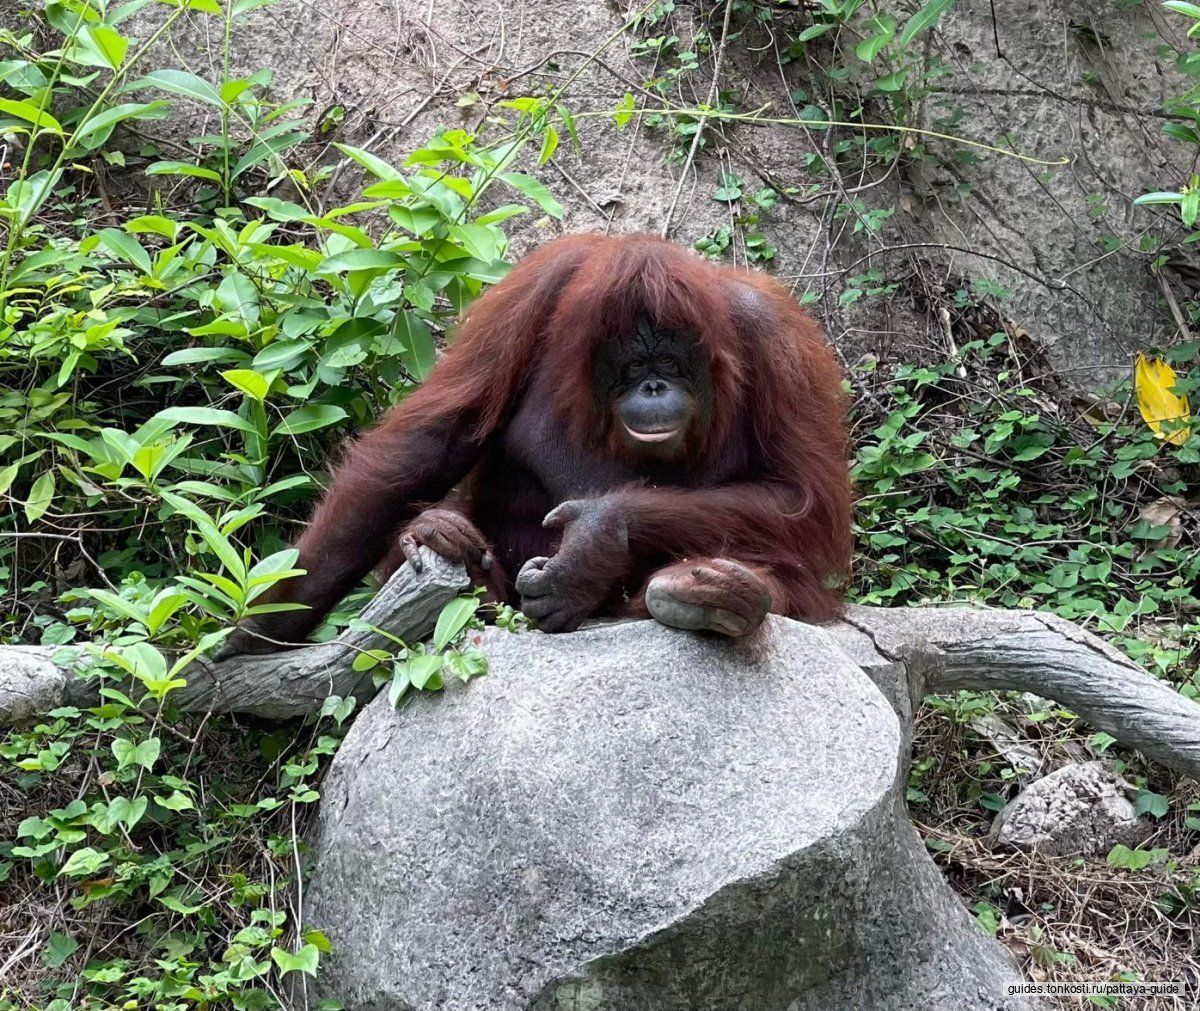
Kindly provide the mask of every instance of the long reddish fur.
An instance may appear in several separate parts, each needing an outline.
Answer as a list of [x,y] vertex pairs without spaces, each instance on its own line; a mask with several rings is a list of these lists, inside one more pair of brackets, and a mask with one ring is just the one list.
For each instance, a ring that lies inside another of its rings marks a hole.
[[[472,305],[431,377],[349,448],[298,547],[307,576],[292,581],[273,597],[311,604],[313,610],[270,616],[263,628],[280,638],[299,638],[387,552],[398,529],[422,507],[445,496],[470,471],[483,439],[501,427],[530,387],[549,385],[553,392],[545,408],[567,425],[575,446],[601,453],[609,436],[606,418],[597,416],[590,366],[599,343],[632,330],[638,315],[696,337],[710,358],[714,392],[712,418],[691,456],[707,461],[755,459],[755,472],[736,484],[686,488],[627,485],[606,492],[620,503],[628,522],[631,556],[668,554],[674,559],[726,556],[752,567],[769,581],[777,613],[818,622],[837,616],[851,555],[851,498],[840,369],[818,327],[774,279],[712,263],[648,234],[613,237],[589,234],[564,237],[537,248]],[[486,515],[489,489],[473,487],[473,513]]]

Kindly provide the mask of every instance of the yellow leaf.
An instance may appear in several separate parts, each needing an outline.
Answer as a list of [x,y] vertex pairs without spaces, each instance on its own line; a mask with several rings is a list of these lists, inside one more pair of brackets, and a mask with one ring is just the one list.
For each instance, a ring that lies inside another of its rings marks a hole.
[[1159,359],[1149,360],[1140,352],[1136,360],[1134,383],[1137,402],[1143,418],[1156,435],[1175,445],[1183,444],[1190,435],[1190,426],[1182,423],[1189,421],[1190,409],[1186,396],[1180,396],[1171,391],[1177,382],[1177,375],[1169,365]]

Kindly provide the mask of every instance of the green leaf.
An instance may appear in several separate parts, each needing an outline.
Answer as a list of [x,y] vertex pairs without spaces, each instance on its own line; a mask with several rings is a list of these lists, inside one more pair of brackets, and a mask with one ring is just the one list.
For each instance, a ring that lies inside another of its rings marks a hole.
[[1138,196],[1134,201],[1134,205],[1176,204],[1182,202],[1183,196],[1180,192],[1170,191],[1155,191]]
[[500,179],[537,203],[539,207],[548,214],[557,219],[561,219],[565,213],[562,206],[553,196],[547,187],[537,179],[523,173],[511,172],[500,174]]
[[91,597],[104,604],[112,611],[140,624],[144,623],[145,617],[140,609],[131,602],[110,591],[99,588],[88,588],[85,592]]
[[[91,137],[104,131],[111,132],[112,128],[121,122],[133,119],[145,120],[154,119],[165,119],[168,113],[168,103],[162,100],[147,103],[126,103],[111,107],[86,120],[77,130],[72,139],[76,143],[81,143]],[[108,132],[99,140],[107,138]]]
[[150,771],[157,760],[161,750],[161,741],[157,738],[149,738],[136,745],[124,738],[115,738],[111,745],[111,749],[118,762],[118,771],[135,764],[140,766]]
[[213,170],[185,162],[177,161],[157,161],[143,169],[146,175],[179,175],[196,177],[221,183],[221,175]]
[[174,220],[161,215],[149,214],[133,218],[125,222],[123,226],[126,230],[132,233],[148,233],[160,235],[173,242],[178,234],[178,226]]
[[628,124],[632,117],[635,106],[635,101],[631,92],[626,92],[614,111],[613,115],[617,128],[623,128]]
[[316,929],[309,929],[304,931],[303,936],[304,941],[313,945],[323,954],[327,954],[332,952],[332,944],[325,933]]
[[40,956],[44,964],[53,969],[59,969],[79,947],[79,943],[68,935],[52,930],[47,946],[41,951]]
[[1200,6],[1189,2],[1183,2],[1183,0],[1164,0],[1163,7],[1174,12],[1200,20]]
[[399,254],[389,251],[374,249],[355,249],[328,257],[321,264],[318,270],[323,273],[335,273],[356,270],[388,270],[406,266],[406,259]]
[[335,142],[334,146],[345,155],[353,160],[372,174],[383,180],[402,180],[403,176],[399,171],[378,157],[363,149]]
[[165,366],[205,363],[240,358],[244,358],[244,353],[235,348],[221,347],[197,347],[183,349],[167,355],[161,362]]
[[362,673],[372,670],[389,660],[392,655],[385,650],[375,649],[360,652],[356,654],[352,662],[352,668],[355,672]]
[[1180,216],[1183,223],[1190,228],[1195,224],[1200,208],[1200,190],[1189,190],[1184,193],[1180,206]]
[[885,32],[865,39],[856,46],[855,54],[862,62],[871,63],[893,38],[891,33]]
[[55,479],[54,472],[47,470],[34,482],[24,506],[24,511],[28,522],[34,523],[46,513],[53,501],[55,490]]
[[1167,797],[1147,790],[1139,790],[1134,810],[1137,815],[1149,814],[1159,820],[1169,812],[1169,802]]
[[[222,9],[216,0],[159,0],[157,1],[171,7],[195,10],[205,13],[219,15],[223,13]],[[264,2],[273,2],[273,0],[264,0]]]
[[199,506],[183,497],[164,490],[161,494],[164,501],[181,514],[189,518],[209,548],[221,561],[229,572],[240,581],[244,580],[246,573],[246,566],[241,554],[235,546],[222,534],[213,521]]
[[440,654],[419,654],[410,657],[404,664],[409,680],[413,686],[419,690],[441,688],[440,684],[433,683],[436,676],[440,674],[444,660]]
[[6,113],[31,124],[34,129],[47,131],[63,136],[63,129],[61,125],[49,112],[42,110],[35,104],[25,101],[0,98],[0,112]]
[[485,261],[500,259],[503,255],[505,242],[503,234],[500,230],[481,224],[466,224],[464,225],[451,225],[448,230],[451,238],[459,242],[472,256]]
[[824,23],[814,24],[803,30],[797,37],[798,42],[806,42],[821,36],[831,31],[837,26],[835,22],[826,22]]
[[195,74],[187,71],[170,68],[151,71],[138,81],[129,86],[128,90],[152,87],[222,109],[227,107],[219,92],[212,84]]
[[97,24],[86,26],[80,36],[81,40],[86,39],[90,49],[97,54],[109,69],[118,70],[124,62],[126,53],[130,42],[115,29],[108,25]]
[[268,216],[276,220],[287,222],[301,220],[311,216],[311,211],[293,202],[270,197],[248,197],[243,202],[266,212]]
[[0,469],[0,495],[7,491],[17,476],[20,466],[20,462],[15,462]]
[[464,595],[456,598],[444,606],[438,618],[434,633],[434,648],[439,651],[444,650],[468,623],[479,607],[479,599],[472,595],[468,596]]
[[294,955],[278,947],[273,947],[271,951],[271,957],[282,975],[295,971],[303,972],[315,978],[319,964],[320,952],[316,945],[311,943],[306,943]]
[[157,419],[201,425],[211,425],[229,427],[251,433],[256,431],[249,421],[230,411],[204,407],[174,407],[165,409],[153,417]]
[[551,126],[547,126],[543,138],[543,142],[537,163],[539,167],[544,166],[554,154],[559,144],[559,135],[556,129]]
[[84,847],[73,852],[58,873],[58,876],[81,877],[91,875],[109,862],[109,855],[89,847]]
[[1132,849],[1123,844],[1118,844],[1109,851],[1106,857],[1106,862],[1111,866],[1121,867],[1135,871],[1143,869],[1153,861],[1155,856],[1155,852],[1138,849]]
[[142,273],[147,275],[152,273],[152,264],[149,254],[132,235],[123,230],[115,228],[105,228],[97,234],[102,245],[114,256],[137,267]]
[[195,805],[191,798],[177,790],[166,796],[155,795],[154,799],[157,804],[166,809],[177,812],[194,809]]
[[270,387],[270,379],[255,370],[249,369],[236,369],[220,372],[221,376],[232,385],[257,401],[261,402],[266,398]]
[[954,6],[955,0],[930,0],[906,22],[898,41],[901,48],[907,47],[910,42],[920,34],[935,25],[944,13]]
[[423,381],[431,372],[436,360],[436,346],[432,332],[427,324],[414,313],[399,312],[394,320],[395,334],[403,342],[405,350],[401,353],[400,358],[406,370],[418,381]]
[[289,413],[273,431],[271,436],[295,436],[335,424],[347,417],[347,412],[337,405],[307,404]]

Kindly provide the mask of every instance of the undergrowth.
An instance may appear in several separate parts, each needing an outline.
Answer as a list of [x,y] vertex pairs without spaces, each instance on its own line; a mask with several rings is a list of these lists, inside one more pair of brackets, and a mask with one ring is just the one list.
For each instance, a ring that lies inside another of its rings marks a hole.
[[[309,864],[302,833],[354,704],[335,697],[312,719],[283,726],[178,713],[172,699],[198,652],[212,646],[295,561],[286,545],[321,481],[313,465],[428,374],[448,322],[507,267],[506,220],[531,212],[557,219],[564,211],[535,173],[576,130],[560,93],[496,102],[479,131],[441,130],[397,166],[348,143],[322,158],[296,103],[273,98],[269,71],[233,78],[228,49],[233,23],[270,0],[177,0],[156,34],[136,43],[122,26],[139,4],[110,7],[96,0],[56,0],[0,36],[0,163],[8,164],[0,274],[0,576],[6,587],[0,642],[59,646],[104,687],[98,706],[61,708],[0,741],[0,1009],[280,1007],[298,977],[316,974],[329,943],[317,926],[296,921],[288,890]],[[1130,387],[1081,403],[1060,389],[1031,337],[1004,320],[1002,294],[979,279],[964,279],[943,306],[962,346],[919,363],[852,362],[860,557],[854,594],[860,602],[899,605],[957,602],[1050,609],[1100,632],[1190,697],[1200,697],[1196,650],[1200,558],[1192,490],[1200,476],[1200,432],[1145,424]],[[1112,915],[1136,893],[1167,926],[1140,936],[1167,972],[1196,927],[1200,874],[1184,859],[1200,840],[1200,804],[1193,789],[1079,725],[1072,714],[1042,699],[969,693],[934,701],[921,722],[908,799],[931,844],[977,901],[976,916],[1048,974],[1078,967],[1086,949],[1068,935],[1083,913],[1061,875],[1089,872],[994,856],[977,841],[1021,779],[999,750],[996,725],[1009,726],[1048,763],[1100,755],[1128,775],[1158,832],[1146,849],[1109,857],[1102,898]],[[868,74],[872,101],[900,123],[938,78],[907,46],[952,5],[936,1],[896,15],[852,0],[823,0],[786,50],[798,62],[820,53],[834,82]],[[457,602],[437,651],[376,655],[393,695],[479,672],[480,659],[452,639],[476,620],[471,600]],[[158,40],[185,10],[209,16],[224,47],[224,76],[211,81],[179,68],[146,68]],[[816,194],[828,179],[786,193],[727,176],[713,199],[736,206],[747,258],[768,263],[775,253],[756,228],[780,198]],[[637,26],[665,91],[712,53],[713,32],[685,51],[665,28],[673,4],[655,4]],[[812,156],[804,168],[817,174],[926,156],[922,146],[847,132],[828,161]],[[183,100],[210,110],[217,125],[182,157],[164,157],[151,128]],[[1197,346],[1183,342],[1160,350],[1176,368],[1175,395],[1197,391]],[[834,212],[869,233],[892,213],[855,197]],[[680,161],[701,131],[696,117],[659,118]],[[893,298],[898,286],[868,272],[847,285],[842,300]],[[863,117],[861,104],[817,106],[799,91],[791,97],[803,119]],[[366,185],[351,203],[331,204],[331,177],[360,171]],[[739,2],[735,24],[785,18],[774,6]],[[365,587],[317,630],[328,639],[352,619]],[[706,255],[722,255],[730,233],[700,240]],[[127,182],[140,172],[156,183],[148,197]],[[1132,971],[1122,953],[1102,968],[1111,975]],[[1095,945],[1124,953],[1095,926]]]

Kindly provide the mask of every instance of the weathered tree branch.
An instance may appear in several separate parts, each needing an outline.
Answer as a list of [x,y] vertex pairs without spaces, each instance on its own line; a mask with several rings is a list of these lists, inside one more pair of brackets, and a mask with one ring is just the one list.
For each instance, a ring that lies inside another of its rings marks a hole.
[[[925,695],[970,689],[1027,691],[1062,704],[1090,724],[1154,759],[1200,781],[1200,706],[1145,671],[1106,642],[1069,621],[1041,612],[949,607],[919,609],[850,607],[845,623],[870,639],[881,665],[903,664],[907,682],[909,706],[914,708]],[[848,650],[870,674],[870,661],[859,648]]]
[[[362,650],[379,646],[382,640],[372,632],[347,632],[338,641],[264,655],[242,655],[217,663],[202,658],[186,669],[187,686],[174,692],[171,699],[181,710],[191,712],[232,711],[282,719],[312,712],[330,695],[355,696],[361,701],[372,696],[371,677],[352,670],[353,658]],[[471,584],[464,569],[422,548],[423,568],[418,574],[408,564],[401,567],[362,612],[362,620],[408,642],[420,642],[431,634],[442,607]],[[63,704],[90,705],[97,700],[98,682],[80,680],[53,662],[58,647],[0,647],[0,726],[15,725]]]
[[[907,727],[924,695],[965,689],[1028,691],[1068,707],[1088,723],[1161,762],[1200,781],[1200,706],[1151,676],[1104,641],[1069,622],[1044,613],[950,607],[926,609],[850,607],[845,622],[827,631],[886,693]],[[354,696],[362,700],[373,694],[370,676],[352,671],[356,653],[379,644],[377,635],[352,631],[336,642],[262,656],[240,656],[215,664],[202,659],[187,670],[188,685],[172,696],[184,711],[235,711],[282,719],[313,712],[328,695]],[[430,636],[442,607],[470,583],[464,570],[422,548],[423,572],[403,566],[365,609],[362,619],[407,641],[418,642]],[[97,683],[80,680],[53,662],[55,648],[0,647],[0,726],[17,724],[63,704],[87,705],[95,702]]]

